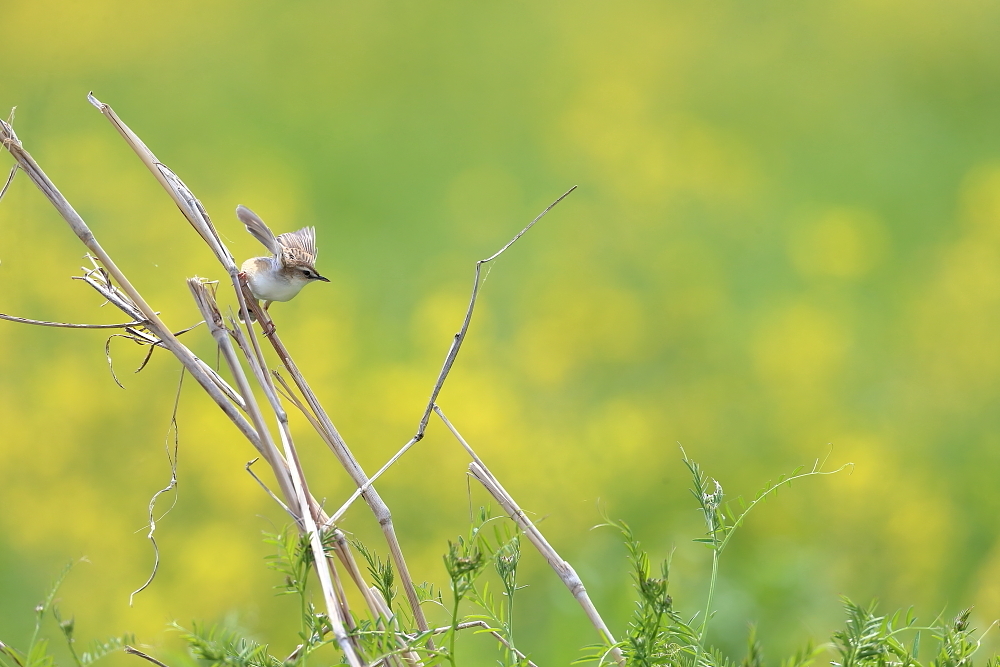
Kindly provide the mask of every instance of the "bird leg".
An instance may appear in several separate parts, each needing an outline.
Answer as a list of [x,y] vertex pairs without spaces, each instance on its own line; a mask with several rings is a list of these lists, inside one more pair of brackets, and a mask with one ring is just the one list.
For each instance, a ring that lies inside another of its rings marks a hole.
[[[265,301],[262,309],[258,300],[254,298],[248,284],[245,272],[238,273],[246,304],[249,311],[251,322],[256,321],[261,323],[263,336],[269,337],[275,333],[276,328],[268,313],[265,315],[272,301]],[[242,322],[242,312],[240,318]]]
[[258,314],[257,318],[262,327],[262,333],[265,337],[269,337],[275,333],[276,329],[272,319],[269,317],[268,308],[274,302],[266,300],[263,303],[263,308],[261,309],[259,304],[255,299],[254,307]]

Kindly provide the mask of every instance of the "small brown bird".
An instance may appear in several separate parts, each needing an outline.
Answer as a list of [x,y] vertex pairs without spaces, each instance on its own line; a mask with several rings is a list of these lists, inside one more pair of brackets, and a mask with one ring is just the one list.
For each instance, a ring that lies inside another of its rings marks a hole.
[[292,300],[307,283],[314,281],[330,282],[315,270],[317,254],[314,227],[306,227],[296,231],[275,236],[261,218],[241,204],[236,210],[237,217],[244,223],[248,231],[271,252],[271,256],[249,258],[242,264],[241,271],[246,275],[252,296],[262,301],[265,311],[273,301],[282,302]]

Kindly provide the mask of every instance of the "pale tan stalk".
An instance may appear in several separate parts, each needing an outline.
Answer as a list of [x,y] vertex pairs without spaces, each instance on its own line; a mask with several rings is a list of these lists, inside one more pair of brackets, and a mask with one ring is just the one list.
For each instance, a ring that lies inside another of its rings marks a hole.
[[[303,531],[308,537],[334,637],[352,667],[361,667],[362,663],[345,629],[345,621],[319,531],[317,527],[304,477],[292,442],[286,414],[265,385],[265,390],[278,417],[281,438],[293,488],[291,497],[298,512]],[[188,279],[188,285],[202,314],[223,354],[258,430],[271,446],[275,448],[259,407],[232,344],[212,294],[198,278]]]
[[224,393],[192,352],[182,344],[141,296],[103,248],[85,222],[23,147],[13,130],[5,121],[0,120],[0,142],[12,155],[20,167],[61,215],[73,232],[96,258],[134,304],[149,330],[162,341],[162,346],[173,353],[246,438],[264,455],[260,436]]
[[381,611],[378,601],[379,596],[372,594],[371,588],[366,583],[345,534],[338,528],[332,528],[337,554],[352,580],[358,588],[372,613],[373,619],[377,619]]
[[[388,607],[387,603],[382,597],[379,591],[374,586],[370,588],[370,592],[377,602],[376,603],[380,617],[379,625],[384,628],[386,622],[393,618],[391,611]],[[406,662],[409,667],[418,667],[424,664],[413,650],[401,652],[402,657]],[[392,664],[401,667],[398,656],[393,655],[388,658]],[[399,628],[393,627],[394,630]]]
[[[157,159],[149,149],[128,126],[121,121],[110,106],[99,101],[91,94],[87,98],[109,120],[168,193],[193,227],[208,244],[229,274],[240,303],[240,309],[257,361],[252,367],[267,368],[249,317],[248,299],[233,257],[223,243],[204,207],[178,176]],[[368,481],[363,472],[288,354],[275,332],[269,337],[286,368],[318,417],[322,429],[318,431],[359,487]],[[383,531],[400,580],[418,627],[425,631],[428,627],[391,520],[391,514],[382,499],[372,490],[365,497]],[[268,316],[260,317],[262,326],[273,325]]]
[[[321,427],[316,430],[359,488],[367,488],[362,495],[381,527],[405,595],[418,628],[424,632],[429,629],[400,545],[394,529],[390,510],[374,488],[368,482],[368,478],[342,438],[275,331],[268,338],[286,369],[315,416],[310,422]],[[330,527],[334,523],[328,520],[325,525]],[[266,326],[269,320],[261,321],[262,326]]]
[[357,489],[331,518],[333,522],[342,517],[353,502],[379,477],[393,465],[412,447],[424,437],[429,418],[433,407],[455,362],[470,327],[481,285],[481,272],[484,265],[497,259],[559,203],[575,190],[577,186],[573,186],[549,205],[500,249],[492,255],[475,263],[474,282],[466,312],[461,328],[454,336],[417,427],[415,435],[405,444],[363,485]]
[[[585,614],[597,630],[603,641],[612,646],[616,643],[610,631],[590,599],[580,578],[570,564],[559,556],[534,524],[489,470],[481,459],[446,417],[437,404],[432,408],[448,429],[474,460],[469,466],[469,471],[499,503],[524,533],[527,538],[546,560],[584,610]],[[626,664],[621,650],[616,647],[611,649],[611,656],[620,665]]]

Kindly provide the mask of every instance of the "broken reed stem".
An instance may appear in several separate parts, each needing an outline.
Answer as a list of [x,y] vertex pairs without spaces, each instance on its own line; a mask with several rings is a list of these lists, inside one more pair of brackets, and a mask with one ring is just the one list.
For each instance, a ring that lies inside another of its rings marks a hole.
[[160,667],[168,667],[168,665],[153,657],[126,644],[123,649],[126,653],[137,656]]
[[[217,344],[231,372],[237,388],[245,403],[247,412],[251,419],[257,432],[261,434],[263,456],[273,470],[287,469],[286,463],[273,440],[263,415],[237,356],[222,318],[214,299],[209,290],[198,278],[190,278],[187,282],[198,309],[207,324],[210,333]],[[279,485],[290,507],[299,509],[298,505],[292,502],[296,499],[295,490],[290,478],[278,476]],[[296,511],[296,515],[301,522],[301,514]]]
[[[272,400],[272,406],[278,417],[279,429],[292,488],[283,490],[289,498],[293,500],[304,531],[308,536],[327,611],[335,639],[353,667],[361,667],[361,662],[345,629],[344,612],[339,601],[320,533],[317,528],[301,469],[293,446],[286,416],[280,406]],[[241,393],[257,429],[267,445],[265,459],[277,466],[280,458],[255,397],[234,349],[213,296],[206,286],[197,278],[190,278],[188,285],[201,313],[220,348]]]
[[141,296],[103,248],[82,218],[69,203],[22,145],[10,125],[0,119],[0,144],[10,152],[20,167],[56,209],[71,229],[125,293],[140,313],[147,328],[162,341],[162,345],[172,353],[181,362],[243,435],[263,454],[260,436],[207,372],[196,356],[182,344]]
[[[264,369],[266,365],[250,320],[247,300],[233,256],[224,245],[207,212],[193,193],[176,174],[160,162],[132,130],[121,121],[110,106],[102,103],[91,94],[87,98],[113,125],[170,196],[190,223],[211,248],[220,262],[229,274],[240,305],[240,310],[248,332],[247,336],[253,345],[256,363],[249,360],[249,350],[244,349],[252,367]],[[322,428],[319,432],[358,486],[364,485],[367,478],[339,435],[275,333],[269,337],[286,368],[318,417]],[[427,624],[393,527],[388,507],[373,490],[366,498],[385,535],[399,576],[418,627],[422,630],[427,630]],[[269,317],[260,324],[271,323]],[[296,465],[291,460],[288,465]]]
[[[275,331],[268,337],[279,358],[315,416],[315,422],[312,418],[309,422],[318,427],[318,432],[359,489],[365,486],[365,491],[361,494],[381,527],[394,564],[416,624],[421,631],[427,631],[429,628],[392,522],[391,512],[374,487],[368,483],[368,478],[346,444]],[[326,520],[324,527],[332,526],[333,522]],[[262,326],[268,322],[261,322]]]
[[373,618],[377,619],[382,609],[378,603],[380,596],[372,593],[371,587],[367,585],[348,541],[343,531],[334,527],[333,532],[336,553],[352,580],[364,597],[366,604],[372,612]]
[[[393,623],[393,630],[398,631],[398,622],[378,590],[374,586],[370,588],[370,593],[375,597],[380,616],[379,624],[385,629],[387,623]],[[404,650],[402,653],[403,658],[410,667],[416,667],[423,664],[418,654],[411,650]],[[402,649],[406,646],[405,642],[397,635],[397,643]],[[397,656],[390,656],[394,665],[400,665]]]
[[474,460],[469,466],[469,471],[500,504],[533,545],[546,560],[584,610],[585,614],[597,630],[602,640],[612,647],[611,655],[620,666],[626,664],[620,648],[614,647],[615,641],[610,631],[590,599],[580,578],[570,564],[559,556],[534,524],[489,470],[481,459],[446,417],[441,409],[435,404],[433,410],[453,435]]
[[458,354],[468,332],[481,285],[481,270],[483,265],[496,259],[509,248],[553,208],[575,190],[578,186],[573,186],[550,204],[499,250],[492,255],[475,263],[474,282],[467,310],[460,330],[455,334],[426,406],[419,422],[416,434],[402,447],[368,480],[367,484],[358,488],[331,518],[334,522],[340,519],[361,493],[397,461],[413,446],[423,438],[432,409],[455,362]]
[[[455,626],[456,631],[479,627],[486,630],[500,643],[516,655],[519,660],[524,661],[530,667],[538,667],[535,663],[528,659],[526,655],[517,649],[512,645],[496,630],[483,620],[469,621],[460,623]],[[447,632],[451,629],[449,626],[433,629],[433,634],[442,634]]]
[[90,324],[68,323],[44,321],[18,317],[6,314],[0,313],[0,319],[15,322],[34,325],[62,328],[89,329],[123,329],[133,327],[143,326],[144,322],[139,321],[117,324]]

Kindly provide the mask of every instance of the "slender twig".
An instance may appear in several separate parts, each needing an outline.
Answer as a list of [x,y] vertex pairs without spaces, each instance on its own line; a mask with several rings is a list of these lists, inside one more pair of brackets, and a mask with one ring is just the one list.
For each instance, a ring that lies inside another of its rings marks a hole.
[[122,329],[130,327],[144,326],[143,322],[136,321],[117,324],[90,324],[68,323],[44,321],[18,317],[6,314],[0,313],[0,319],[15,322],[33,325],[63,328],[86,329]]
[[[165,447],[171,474],[168,485],[154,494],[150,500],[148,507],[148,526],[149,530],[147,536],[153,547],[155,560],[152,570],[147,580],[137,589],[131,593],[128,605],[132,606],[134,597],[148,587],[153,581],[158,571],[160,560],[159,547],[154,536],[156,528],[156,519],[154,515],[156,501],[161,495],[175,490],[174,503],[161,515],[160,520],[176,505],[177,500],[176,491],[178,483],[177,472],[179,448],[179,437],[177,416],[185,371],[184,367],[182,367],[168,430],[167,440]],[[172,453],[169,441],[169,435],[171,428],[173,432],[173,449]]]
[[368,490],[377,479],[384,473],[411,447],[419,441],[417,437],[412,438],[399,450],[371,477],[354,491],[351,495],[335,513],[330,517],[329,521],[331,524],[339,522],[357,499]]
[[459,351],[468,331],[481,284],[480,278],[482,266],[496,259],[509,248],[553,208],[575,190],[578,186],[573,186],[550,204],[499,250],[491,256],[476,262],[474,283],[467,311],[461,329],[455,334],[454,339],[432,391],[418,426],[416,438],[420,439],[425,431],[433,406],[456,359]]
[[7,178],[2,188],[0,188],[0,202],[4,198],[19,168],[19,167],[16,163],[11,169]]
[[[19,167],[19,166],[16,162],[11,169],[7,178],[2,188],[0,188],[0,201],[2,201],[15,177]],[[12,128],[14,122],[14,118],[16,110],[16,106],[12,108],[7,120],[7,125]],[[10,142],[5,141],[5,145]]]
[[570,591],[602,638],[611,647],[611,655],[620,666],[625,664],[624,658],[609,629],[590,599],[580,578],[570,564],[560,557],[538,529],[490,471],[464,438],[447,418],[439,407],[435,405],[432,409],[472,458],[473,462],[469,466],[469,471],[499,503],[521,529],[532,544],[546,560]]
[[[188,285],[201,313],[220,348],[247,406],[248,411],[258,432],[267,446],[265,457],[271,455],[272,468],[284,468],[288,471],[291,484],[290,495],[301,519],[303,532],[308,536],[328,615],[336,641],[353,667],[361,667],[361,662],[345,629],[345,621],[316,521],[304,476],[293,444],[286,414],[278,402],[273,387],[269,388],[266,382],[262,384],[272,408],[278,418],[281,441],[287,466],[281,466],[279,462],[280,456],[264,421],[262,413],[239,361],[213,295],[198,278],[188,279]],[[267,380],[269,376],[251,363],[255,373]]]
[[252,471],[252,465],[258,461],[260,457],[257,457],[247,463],[245,467],[246,470],[251,476],[272,499],[284,510],[288,513],[297,524],[301,523],[299,518],[281,499],[277,497],[257,475]]
[[81,217],[25,149],[10,126],[0,119],[0,143],[8,150],[18,163],[20,167],[56,209],[79,239],[100,262],[103,268],[129,298],[138,314],[124,310],[133,319],[146,321],[150,329],[188,370],[244,436],[256,447],[260,448],[260,439],[258,434],[219,387],[214,379],[191,351],[181,343],[142,297],[104,249]]
[[153,657],[126,644],[123,648],[126,653],[138,656],[160,667],[168,667],[168,665]]
[[[361,494],[381,527],[402,587],[415,622],[422,632],[429,628],[392,521],[391,512],[374,487],[368,484],[368,478],[339,433],[320,402],[283,344],[277,333],[273,331],[268,338],[289,375],[315,416],[309,423],[318,426],[317,431],[357,486],[367,488]],[[332,526],[333,522],[326,520],[323,528]],[[266,326],[270,320],[261,321],[262,326]]]
[[402,447],[368,480],[367,485],[360,486],[330,518],[334,521],[339,520],[356,499],[414,445],[424,437],[429,417],[435,402],[452,368],[469,329],[481,285],[481,274],[482,266],[496,259],[509,248],[553,208],[578,187],[573,186],[549,205],[499,250],[487,258],[477,261],[475,265],[474,282],[467,310],[460,330],[455,334],[419,423],[416,434]]
[[[300,528],[308,533],[312,509],[322,514],[305,487],[304,477],[295,455],[289,456],[287,451],[291,444],[286,417],[277,400],[277,393],[267,376],[265,361],[249,316],[251,306],[260,315],[254,299],[248,294],[232,255],[224,245],[205,208],[178,176],[162,163],[109,106],[100,102],[91,94],[87,98],[114,126],[141,160],[161,184],[190,223],[210,247],[229,275],[239,303],[239,313],[246,326],[246,335],[239,343],[256,378],[265,392],[279,420],[279,429],[286,452],[287,465],[282,461],[280,465],[267,452],[265,442],[271,438],[264,436],[258,448],[272,466],[289,506],[300,506],[296,484],[289,478],[297,473],[308,501],[299,514],[305,523]],[[426,627],[415,591],[396,541],[395,543],[397,570],[414,608],[414,615],[421,627]],[[392,532],[391,522],[387,527],[376,512],[385,532]],[[393,551],[394,532],[390,541],[390,551]],[[269,318],[259,317],[263,324],[269,323]],[[248,404],[245,409],[249,409],[249,397],[241,391]],[[234,325],[234,334],[243,335]],[[317,571],[322,576],[323,568],[318,566]],[[324,586],[324,590],[329,592],[329,586]],[[271,336],[273,343],[277,336]]]

